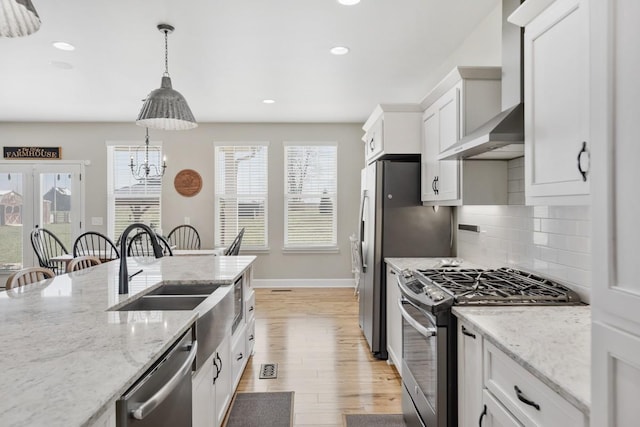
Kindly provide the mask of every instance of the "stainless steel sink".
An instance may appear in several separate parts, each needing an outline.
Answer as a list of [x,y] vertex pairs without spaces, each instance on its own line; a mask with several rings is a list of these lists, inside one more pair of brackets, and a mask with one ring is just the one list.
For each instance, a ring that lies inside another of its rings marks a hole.
[[206,284],[185,284],[165,283],[145,295],[198,295],[207,296],[214,292],[221,285],[208,283]]
[[115,310],[116,311],[138,311],[161,310],[192,310],[206,299],[208,295],[200,296],[177,296],[146,295]]

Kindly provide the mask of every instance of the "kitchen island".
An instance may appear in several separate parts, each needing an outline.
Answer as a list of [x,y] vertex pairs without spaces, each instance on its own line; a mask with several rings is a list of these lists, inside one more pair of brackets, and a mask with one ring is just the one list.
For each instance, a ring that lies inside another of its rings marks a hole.
[[[207,311],[231,291],[233,282],[248,270],[256,258],[252,256],[221,257],[212,256],[154,258],[131,258],[127,261],[130,274],[143,270],[129,281],[129,294],[118,295],[118,260],[94,268],[56,277],[50,280],[0,293],[0,339],[3,344],[0,353],[4,366],[0,384],[0,426],[72,426],[91,425],[108,410],[112,409],[116,399],[168,349],[197,319],[200,311]],[[222,292],[215,292],[194,310],[180,311],[110,311],[161,283],[197,284],[212,283],[222,285]]]

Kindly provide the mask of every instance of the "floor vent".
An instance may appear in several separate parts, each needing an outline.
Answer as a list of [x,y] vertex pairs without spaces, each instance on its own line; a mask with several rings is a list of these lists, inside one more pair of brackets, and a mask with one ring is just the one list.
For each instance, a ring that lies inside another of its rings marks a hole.
[[266,364],[262,364],[260,370],[260,374],[259,378],[262,379],[273,379],[277,378],[277,374],[278,366],[276,363],[268,363]]

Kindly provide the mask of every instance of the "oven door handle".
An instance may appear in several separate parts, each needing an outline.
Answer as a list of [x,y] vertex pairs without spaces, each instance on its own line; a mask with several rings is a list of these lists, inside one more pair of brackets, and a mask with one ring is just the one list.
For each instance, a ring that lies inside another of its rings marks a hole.
[[399,297],[397,302],[402,316],[408,323],[422,335],[428,338],[429,337],[436,336],[437,332],[436,328],[427,328],[422,325],[417,321],[408,313],[404,307],[404,304],[410,304],[409,302],[405,302]]

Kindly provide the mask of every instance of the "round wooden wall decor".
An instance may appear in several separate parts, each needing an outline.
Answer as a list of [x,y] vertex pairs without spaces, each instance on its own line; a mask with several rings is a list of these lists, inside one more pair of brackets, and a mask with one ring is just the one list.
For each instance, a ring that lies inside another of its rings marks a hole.
[[179,172],[175,177],[174,182],[174,186],[177,192],[182,195],[186,197],[191,197],[199,193],[202,187],[202,179],[199,173],[194,170],[190,169],[184,169]]

